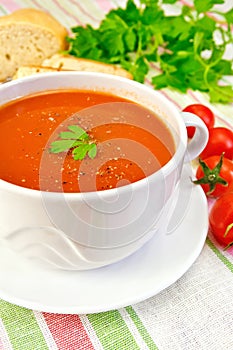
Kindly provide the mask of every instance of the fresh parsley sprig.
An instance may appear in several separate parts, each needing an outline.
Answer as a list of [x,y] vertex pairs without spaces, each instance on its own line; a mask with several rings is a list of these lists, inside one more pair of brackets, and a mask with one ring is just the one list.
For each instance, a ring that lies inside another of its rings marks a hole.
[[59,153],[67,151],[72,150],[72,155],[75,160],[82,160],[88,155],[92,159],[96,157],[97,151],[97,146],[86,132],[80,127],[76,125],[71,125],[67,127],[69,131],[64,131],[59,134],[60,140],[57,140],[51,143],[50,148],[50,153]]
[[[141,0],[138,7],[133,0],[128,0],[125,8],[118,8],[110,11],[101,22],[98,28],[87,25],[86,27],[78,26],[72,29],[74,36],[66,38],[69,43],[68,53],[77,57],[88,58],[105,62],[118,64],[132,73],[134,79],[140,82],[144,82],[152,63],[157,63],[162,72],[153,77],[151,81],[155,89],[160,89],[168,87],[176,89],[184,93],[189,89],[202,91],[209,94],[211,102],[229,103],[233,101],[233,89],[231,85],[223,83],[223,77],[233,74],[232,59],[226,59],[224,55],[227,45],[233,45],[232,29],[233,21],[233,9],[223,13],[216,12],[214,5],[223,4],[225,0],[194,0],[191,6],[184,5],[179,0]],[[167,4],[181,8],[181,13],[172,16],[165,13],[164,7]]]

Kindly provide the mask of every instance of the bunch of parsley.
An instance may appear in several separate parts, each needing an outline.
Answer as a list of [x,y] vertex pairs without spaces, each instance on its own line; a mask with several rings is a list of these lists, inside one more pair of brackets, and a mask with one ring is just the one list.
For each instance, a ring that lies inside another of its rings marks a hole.
[[[233,101],[233,91],[232,86],[224,84],[223,77],[227,75],[232,75],[232,60],[227,60],[224,56],[227,45],[233,45],[232,27],[233,23],[233,9],[221,14],[214,10],[214,4],[223,4],[225,0],[194,0],[192,6],[186,6],[175,0],[141,0],[138,6],[132,0],[128,0],[125,8],[112,9],[105,17],[97,29],[89,25],[85,27],[79,26],[72,28],[73,36],[67,38],[69,45],[68,53],[77,57],[88,58],[108,63],[118,64],[130,72],[137,81],[144,82],[151,64],[158,63],[162,73],[154,76],[151,81],[155,89],[169,87],[174,88],[184,93],[189,89],[196,90],[209,93],[211,102],[227,103]],[[168,15],[164,10],[164,4],[176,4],[182,11],[177,15]]]

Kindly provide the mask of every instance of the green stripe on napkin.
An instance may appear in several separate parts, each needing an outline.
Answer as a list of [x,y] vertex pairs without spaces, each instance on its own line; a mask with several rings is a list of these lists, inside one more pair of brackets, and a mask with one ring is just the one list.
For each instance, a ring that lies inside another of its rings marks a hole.
[[130,332],[125,322],[120,314],[117,310],[106,312],[96,314],[89,314],[87,317],[93,328],[102,345],[105,350],[114,350],[118,349],[125,350],[141,350],[134,338]]
[[150,336],[147,330],[140,319],[137,315],[132,306],[129,306],[125,308],[128,313],[133,321],[139,332],[142,338],[150,350],[159,350]]
[[216,255],[225,265],[232,273],[233,271],[233,264],[221,253],[209,238],[208,237],[206,241],[208,245],[211,249]]
[[48,347],[45,341],[42,333],[40,329],[32,311],[9,303],[4,301],[0,299],[0,316],[8,335],[9,339],[14,350],[26,349],[37,350],[48,350]]
[[7,12],[4,7],[0,4],[0,10],[1,16],[4,15],[8,14],[7,13]]

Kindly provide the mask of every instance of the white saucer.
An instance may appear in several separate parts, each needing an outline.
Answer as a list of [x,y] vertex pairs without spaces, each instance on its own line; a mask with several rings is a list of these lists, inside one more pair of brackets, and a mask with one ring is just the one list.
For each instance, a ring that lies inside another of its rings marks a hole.
[[208,210],[206,198],[201,188],[197,185],[193,185],[188,175],[187,167],[185,165],[181,181],[181,188],[182,198],[186,198],[186,201],[178,200],[175,213],[183,213],[182,220],[177,220],[177,215],[170,220],[176,227],[171,233],[161,232],[155,236],[138,251],[129,257],[119,262],[106,267],[87,271],[76,271],[50,270],[29,263],[19,255],[11,251],[4,245],[0,246],[0,298],[17,305],[40,311],[67,314],[95,313],[115,309],[140,302],[158,293],[179,279],[190,267],[198,257],[204,245],[208,229]]

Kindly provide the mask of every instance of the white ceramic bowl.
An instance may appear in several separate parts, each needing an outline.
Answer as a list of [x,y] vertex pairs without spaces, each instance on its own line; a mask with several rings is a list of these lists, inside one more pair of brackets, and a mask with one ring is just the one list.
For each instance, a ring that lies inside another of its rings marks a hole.
[[[109,92],[136,102],[154,111],[168,126],[176,143],[176,152],[170,161],[158,171],[144,179],[120,188],[105,191],[82,193],[51,193],[28,189],[0,180],[0,192],[1,196],[0,209],[1,216],[0,220],[1,236],[11,247],[30,257],[45,260],[58,267],[70,269],[89,269],[109,264],[119,260],[131,254],[142,246],[164,223],[167,211],[171,205],[171,199],[175,190],[179,183],[183,162],[195,158],[203,149],[207,143],[208,133],[204,124],[199,118],[187,112],[182,116],[175,106],[158,92],[147,86],[119,77],[99,73],[77,72],[60,72],[37,75],[0,85],[0,105],[32,93],[48,90],[71,88]],[[194,139],[187,145],[186,125],[194,125],[197,129]]]

